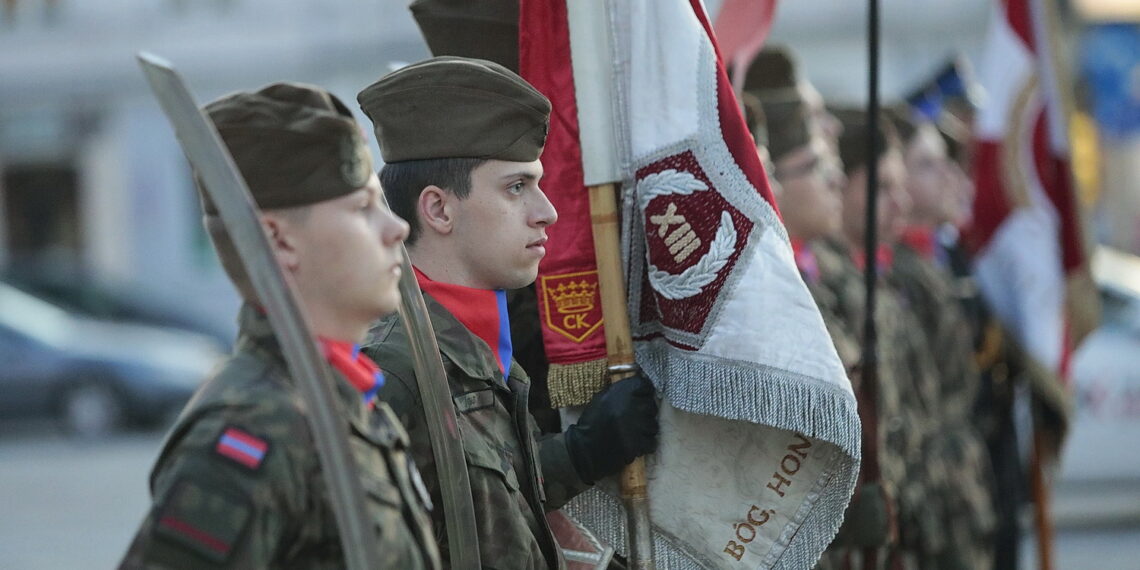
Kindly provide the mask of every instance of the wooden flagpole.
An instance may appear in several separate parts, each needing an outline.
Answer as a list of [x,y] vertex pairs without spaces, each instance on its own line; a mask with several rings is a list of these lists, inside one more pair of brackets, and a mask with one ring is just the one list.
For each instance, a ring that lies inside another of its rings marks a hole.
[[[605,0],[577,0],[566,2],[576,101],[578,112],[584,181],[587,186],[607,356],[607,369],[611,383],[627,378],[637,372],[630,328],[620,244],[620,214],[617,198],[617,187],[623,175],[619,158],[622,152],[613,131],[618,119],[613,104],[616,91],[613,76],[614,51],[609,33],[610,7]],[[627,516],[628,567],[644,570],[655,569],[644,458],[637,458],[620,473],[621,493]]]
[[[608,369],[611,383],[630,377],[636,372],[620,251],[620,214],[617,208],[615,183],[588,186],[592,232],[594,240],[606,344]],[[619,478],[622,498],[627,511],[629,560],[630,568],[655,569],[644,457],[639,457],[623,469]]]
[[1035,526],[1037,542],[1038,566],[1039,570],[1053,570],[1053,531],[1050,510],[1049,486],[1046,480],[1045,473],[1046,458],[1045,453],[1047,446],[1045,442],[1045,432],[1039,424],[1041,419],[1035,414],[1033,422],[1033,453],[1030,464],[1030,483],[1034,504]]
[[[1033,17],[1038,61],[1038,85],[1045,100],[1055,97],[1052,108],[1046,115],[1056,129],[1062,129],[1066,140],[1070,137],[1069,120],[1073,115],[1075,107],[1072,96],[1074,89],[1069,79],[1068,66],[1063,58],[1064,48],[1061,44],[1062,24],[1058,9],[1052,2],[1028,0]],[[1051,509],[1051,484],[1046,472],[1047,468],[1056,458],[1050,456],[1051,447],[1048,443],[1043,420],[1043,403],[1031,395],[1033,442],[1033,451],[1029,467],[1030,487],[1033,496],[1038,558],[1038,567],[1042,570],[1054,569],[1053,544],[1054,531]],[[1074,288],[1071,276],[1066,273],[1065,314],[1062,350],[1070,355],[1080,341],[1096,326],[1100,311],[1076,311],[1082,306],[1073,302]],[[1063,356],[1058,370],[1063,383],[1069,372],[1069,359]],[[1067,168],[1067,185],[1075,192],[1080,186],[1072,176],[1072,170]],[[1083,257],[1087,260],[1088,250],[1087,236],[1082,236]],[[1074,206],[1079,209],[1079,202],[1074,195]]]

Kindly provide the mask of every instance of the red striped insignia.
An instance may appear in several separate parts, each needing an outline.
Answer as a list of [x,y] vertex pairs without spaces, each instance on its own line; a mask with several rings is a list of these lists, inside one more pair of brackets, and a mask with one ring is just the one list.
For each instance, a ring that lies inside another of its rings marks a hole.
[[224,492],[216,488],[189,480],[182,480],[175,484],[159,506],[155,530],[157,534],[216,563],[224,563],[239,546],[238,541],[251,520],[251,506],[247,498]]
[[250,469],[257,469],[261,464],[268,450],[268,443],[264,440],[237,428],[229,427],[220,436],[215,446],[216,452]]
[[213,553],[225,557],[231,549],[231,543],[216,536],[205,530],[200,528],[185,520],[168,515],[162,517],[158,524],[182,535]]

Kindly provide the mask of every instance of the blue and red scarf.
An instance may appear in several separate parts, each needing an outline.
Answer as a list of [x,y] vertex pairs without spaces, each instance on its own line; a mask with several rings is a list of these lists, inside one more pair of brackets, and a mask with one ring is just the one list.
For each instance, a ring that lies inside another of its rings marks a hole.
[[796,238],[791,238],[791,242],[795,263],[805,282],[811,284],[817,284],[820,280],[821,274],[815,254],[804,241]]
[[384,376],[378,366],[367,356],[360,351],[360,345],[351,342],[335,340],[319,337],[320,346],[325,357],[332,367],[338,371],[362,394],[365,403],[370,410],[374,405],[375,395],[384,383]]
[[[877,273],[881,275],[889,273],[893,266],[894,252],[891,247],[885,244],[880,244],[876,252],[876,265]],[[866,256],[864,250],[860,248],[851,249],[851,258],[860,272],[866,269]]]
[[922,257],[929,260],[934,260],[938,246],[937,237],[934,229],[927,226],[912,225],[906,228],[901,236],[900,241],[915,251]]
[[417,280],[421,288],[445,308],[470,331],[485,342],[495,355],[505,382],[509,372],[513,354],[510,325],[505,291],[478,289],[431,280],[417,268],[414,268]]

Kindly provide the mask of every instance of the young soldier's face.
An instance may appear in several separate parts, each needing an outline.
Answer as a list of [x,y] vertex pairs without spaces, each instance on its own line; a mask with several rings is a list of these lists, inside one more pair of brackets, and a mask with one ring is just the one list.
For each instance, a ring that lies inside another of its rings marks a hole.
[[538,184],[544,172],[541,162],[513,162],[490,159],[471,172],[471,194],[456,203],[453,238],[467,286],[488,289],[513,289],[528,285],[536,279],[539,262],[546,253],[546,228],[557,220],[557,212]]
[[340,197],[311,205],[303,219],[292,225],[296,238],[296,266],[294,278],[308,308],[319,307],[323,314],[349,322],[370,321],[395,311],[401,298],[397,289],[402,259],[399,246],[408,235],[408,224],[385,207],[378,179],[373,175],[364,188]]
[[974,181],[956,161],[950,161],[950,168],[954,182],[954,201],[951,218],[951,223],[960,227],[968,226],[972,218],[972,206],[975,195]]
[[841,227],[841,192],[846,180],[836,158],[821,137],[813,136],[810,143],[785,155],[776,163],[775,172],[784,190],[778,197],[778,203],[783,220],[791,237],[806,241],[838,233]]
[[[906,224],[906,217],[911,203],[906,192],[906,172],[901,153],[896,149],[892,149],[882,156],[878,165],[879,185],[879,194],[877,198],[877,218],[878,238],[881,243],[888,245],[896,243],[901,236]],[[864,238],[867,197],[867,169],[863,166],[852,172],[843,195],[843,226],[848,239],[860,243]]]
[[935,127],[928,123],[922,123],[907,146],[904,158],[907,172],[907,187],[912,203],[911,217],[913,221],[920,223],[938,223],[950,221],[957,215],[958,205],[957,181],[952,170],[947,156],[945,143]]

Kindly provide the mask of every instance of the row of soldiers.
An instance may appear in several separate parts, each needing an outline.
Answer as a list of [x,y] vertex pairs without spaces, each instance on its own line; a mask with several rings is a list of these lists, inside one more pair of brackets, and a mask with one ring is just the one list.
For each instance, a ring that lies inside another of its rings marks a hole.
[[[1006,338],[986,310],[970,277],[968,257],[958,231],[969,222],[973,186],[963,164],[965,145],[954,131],[904,105],[883,109],[879,124],[871,124],[864,109],[828,107],[785,49],[767,48],[748,69],[741,101],[761,155],[767,158],[768,172],[800,271],[817,304],[858,396],[864,427],[864,462],[861,481],[838,537],[819,563],[820,568],[915,568],[958,569],[1015,568],[1018,543],[1018,505],[1024,500],[1021,470],[1011,416],[1012,377],[1028,365],[1022,353]],[[874,270],[876,349],[875,370],[864,368],[868,264]],[[874,160],[878,169],[876,227],[867,228],[868,162]],[[876,231],[879,250],[868,261],[865,246],[868,231]],[[874,129],[878,146],[868,153],[868,131]]]
[[[479,565],[488,568],[561,568],[565,566],[546,514],[656,445],[657,409],[652,382],[639,374],[598,393],[575,424],[563,430],[555,417],[541,429],[528,409],[532,382],[518,360],[535,355],[530,346],[512,350],[507,292],[532,285],[557,213],[539,185],[550,101],[512,71],[493,62],[457,57],[437,57],[388,74],[360,92],[357,100],[372,124],[385,163],[377,177],[353,114],[335,96],[317,87],[284,83],[226,96],[205,107],[249,186],[275,257],[298,295],[302,310],[339,380],[337,408],[346,421],[379,552],[389,568],[438,568],[450,558],[440,497],[448,480],[435,463],[408,334],[397,316],[400,243],[405,244],[427,303],[447,374],[474,502]],[[954,234],[969,204],[969,185],[934,124],[902,115],[872,126],[858,110],[829,109],[783,50],[767,50],[751,67],[742,98],[801,270],[858,392],[865,392],[861,370],[865,297],[863,271],[869,263],[878,275],[879,362],[870,432],[880,453],[867,455],[881,475],[863,479],[838,539],[820,562],[821,568],[844,567],[877,549],[877,566],[926,568],[1006,568],[1016,545],[1016,494],[1000,492],[993,449],[1008,444],[1009,353],[970,289]],[[212,202],[202,193],[205,224],[225,269],[244,299],[236,352],[200,390],[171,429],[151,477],[154,502],[122,563],[127,568],[341,567],[344,563],[332,510],[306,420],[308,402],[301,400],[265,313]],[[868,190],[866,134],[876,128],[881,250],[869,262],[862,251]],[[981,422],[974,410],[979,400],[990,407]]]
[[[274,257],[296,293],[301,310],[335,375],[335,411],[346,423],[349,447],[364,492],[373,548],[387,569],[441,568],[451,558],[440,491],[459,473],[442,473],[434,459],[420,387],[423,382],[444,382],[453,405],[471,492],[478,560],[463,560],[483,568],[553,569],[567,566],[546,515],[594,483],[655,448],[658,428],[656,393],[650,380],[638,374],[600,391],[568,429],[542,436],[528,408],[530,380],[513,356],[505,291],[533,283],[556,212],[539,184],[551,108],[548,99],[512,71],[486,60],[439,56],[389,73],[361,91],[357,100],[372,123],[385,165],[375,174],[361,129],[345,104],[323,88],[286,82],[224,96],[204,108],[248,185]],[[122,562],[122,568],[341,568],[346,564],[328,488],[307,419],[312,404],[301,397],[264,308],[214,204],[200,187],[205,224],[223,266],[244,300],[236,350],[195,394],[167,436],[149,481],[154,501]],[[401,244],[405,246],[424,296],[447,378],[417,378],[408,333],[394,312],[400,302]]]

